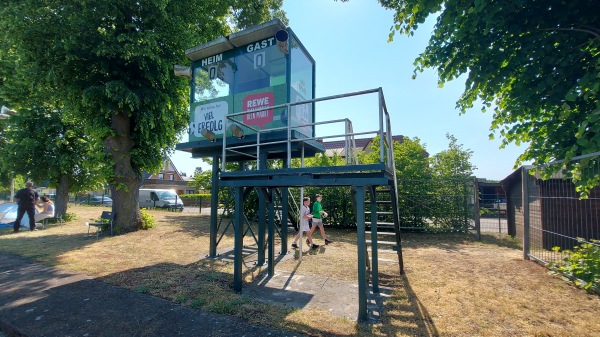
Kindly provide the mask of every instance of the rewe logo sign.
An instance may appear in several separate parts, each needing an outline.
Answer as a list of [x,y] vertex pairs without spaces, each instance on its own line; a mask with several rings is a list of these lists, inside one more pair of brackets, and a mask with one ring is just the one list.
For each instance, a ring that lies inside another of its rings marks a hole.
[[[274,104],[274,94],[270,92],[247,95],[243,100],[243,111],[251,111],[273,106]],[[266,110],[250,113],[243,115],[243,122],[248,125],[256,125],[264,128],[265,124],[271,123],[274,119],[273,115],[274,115],[272,108],[271,110]]]

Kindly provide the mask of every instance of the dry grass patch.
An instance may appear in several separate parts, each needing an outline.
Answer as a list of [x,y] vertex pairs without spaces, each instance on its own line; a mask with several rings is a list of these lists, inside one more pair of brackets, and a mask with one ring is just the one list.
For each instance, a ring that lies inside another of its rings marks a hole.
[[[598,296],[588,294],[547,273],[546,269],[530,261],[524,261],[516,243],[505,237],[485,236],[482,243],[463,235],[404,235],[405,276],[399,276],[397,264],[381,263],[379,267],[381,284],[394,290],[385,305],[385,313],[381,322],[375,325],[360,324],[322,312],[268,304],[233,293],[233,266],[229,261],[204,259],[209,249],[209,215],[149,211],[156,219],[157,226],[153,229],[112,237],[88,235],[83,222],[98,219],[103,208],[72,206],[69,211],[78,214],[77,220],[41,231],[12,234],[7,229],[0,234],[0,251],[13,253],[64,269],[89,275],[105,282],[134,291],[161,297],[191,307],[241,317],[250,322],[290,329],[316,336],[539,336],[595,336],[600,334],[600,300]],[[291,255],[276,265],[278,271],[294,272],[300,275],[325,275],[335,280],[356,281],[357,275],[356,232],[349,230],[326,229],[335,242],[313,251],[306,248],[301,263]],[[244,275],[247,282],[252,282],[265,268],[257,268],[249,261],[245,261]],[[220,250],[233,246],[233,233],[231,229],[218,245]],[[245,242],[249,247],[255,243],[247,236]],[[322,243],[320,235],[316,233],[316,243]]]

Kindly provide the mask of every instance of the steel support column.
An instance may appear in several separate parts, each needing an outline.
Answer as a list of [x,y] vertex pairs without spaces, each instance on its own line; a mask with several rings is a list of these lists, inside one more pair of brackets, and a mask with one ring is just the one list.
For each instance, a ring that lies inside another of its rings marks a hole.
[[[281,187],[281,238],[281,255],[287,254],[288,240],[288,232],[289,210],[289,187]],[[288,168],[287,161],[283,160],[283,164],[282,168]]]
[[258,224],[257,257],[257,265],[264,265],[265,261],[265,254],[264,250],[265,244],[265,234],[266,214],[265,209],[266,211],[266,204],[265,197],[262,193],[258,193]]
[[[265,262],[265,247],[266,221],[266,206],[265,195],[262,193],[258,193],[259,208],[258,211],[258,240],[257,244],[258,248],[257,265],[262,266]],[[258,169],[261,170],[266,169],[267,156],[266,152],[261,152],[260,155],[259,162],[258,160],[259,165]],[[269,218],[270,223],[271,218]]]
[[366,266],[366,253],[365,226],[365,186],[357,186],[356,190],[355,198],[356,206],[357,243],[358,257],[358,295],[359,301],[358,320],[362,322],[367,322],[367,289]]
[[377,213],[377,204],[376,187],[371,185],[369,189],[371,196],[370,212],[371,220],[371,257],[372,261],[371,264],[371,275],[373,291],[375,292],[379,292],[378,281],[378,254],[377,221],[378,218]]
[[242,269],[243,263],[243,238],[244,234],[243,227],[244,220],[243,203],[243,199],[244,187],[236,187],[235,190],[234,202],[235,206],[234,217],[234,291],[238,293],[242,291],[242,287],[243,273]]
[[213,158],[212,173],[211,177],[212,181],[211,192],[210,230],[209,257],[214,259],[217,255],[217,228],[218,218],[219,192],[219,156],[214,155]]
[[273,187],[269,194],[270,196],[268,206],[268,258],[268,275],[272,277],[274,274],[274,266],[275,260],[274,256],[275,244],[275,192]]

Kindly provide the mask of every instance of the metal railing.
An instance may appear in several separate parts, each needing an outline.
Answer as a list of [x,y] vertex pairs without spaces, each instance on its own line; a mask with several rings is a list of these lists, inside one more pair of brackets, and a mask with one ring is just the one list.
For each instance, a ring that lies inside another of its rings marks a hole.
[[[296,102],[261,108],[255,110],[239,112],[227,115],[224,121],[224,130],[229,130],[229,124],[242,126],[256,133],[256,144],[228,145],[226,133],[223,138],[222,151],[222,172],[226,172],[227,154],[231,152],[257,161],[256,168],[260,168],[260,154],[263,147],[279,144],[286,144],[287,150],[287,167],[291,167],[292,151],[292,143],[344,137],[346,149],[346,165],[358,164],[358,157],[354,137],[364,135],[380,135],[380,162],[385,164],[388,169],[395,172],[394,165],[391,124],[382,89],[378,88],[369,90],[355,92]],[[286,126],[260,129],[236,119],[242,119],[244,115],[264,111],[285,108],[289,113],[294,106],[333,100],[374,93],[378,94],[379,129],[355,132],[351,121],[347,118],[293,125],[288,117]],[[292,138],[292,130],[304,127],[313,127],[319,125],[334,124],[336,123],[344,123],[345,129],[345,134],[335,134],[316,137]],[[261,135],[275,131],[287,131],[287,136],[285,140],[264,141]],[[243,149],[255,148],[256,155],[245,153]]]

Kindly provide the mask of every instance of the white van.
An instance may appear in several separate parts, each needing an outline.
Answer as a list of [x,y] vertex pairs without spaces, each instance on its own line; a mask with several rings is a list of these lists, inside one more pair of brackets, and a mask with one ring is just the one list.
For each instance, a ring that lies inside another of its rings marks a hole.
[[139,204],[141,208],[145,208],[154,207],[161,208],[176,209],[182,211],[184,207],[184,205],[181,199],[173,190],[159,189],[139,189]]

